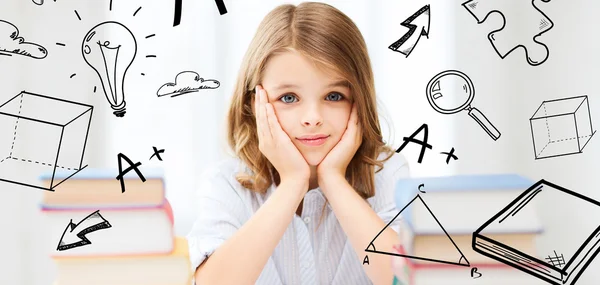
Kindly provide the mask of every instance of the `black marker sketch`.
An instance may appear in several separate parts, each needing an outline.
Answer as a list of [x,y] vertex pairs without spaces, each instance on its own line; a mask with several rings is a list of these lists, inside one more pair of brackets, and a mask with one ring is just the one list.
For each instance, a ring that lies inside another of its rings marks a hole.
[[[369,244],[365,251],[374,253],[405,257],[418,260],[447,264],[453,265],[470,267],[470,263],[447,232],[418,193],[407,205],[403,207],[393,219],[381,230]],[[447,260],[432,256],[426,257],[410,255],[411,254],[403,254],[391,252],[378,251],[376,248],[376,241],[380,234],[393,223],[395,219],[399,217],[402,212],[409,207],[425,207],[431,216],[436,221],[439,226],[441,231],[448,237],[448,246],[454,247],[456,250],[456,259],[452,260]]]
[[424,187],[424,184],[420,184],[418,187],[418,191],[422,193],[426,193],[426,191],[422,191],[421,188]]
[[[473,233],[472,246],[476,252],[506,264],[555,285],[574,284],[600,251],[600,202],[549,182],[542,179],[530,187]],[[574,211],[574,217],[583,216],[596,221],[592,223],[577,223],[569,221],[560,224],[560,231],[567,232],[571,235],[573,243],[562,242],[554,245],[555,249],[539,248],[532,250],[525,250],[513,244],[497,241],[487,235],[522,223],[523,215],[519,215],[529,205],[551,201],[558,201],[573,208],[563,210]],[[552,258],[550,253],[554,254],[557,258]],[[560,258],[556,252],[560,252]]]
[[451,148],[450,152],[441,152],[441,154],[443,154],[447,155],[446,162],[448,165],[451,158],[454,160],[458,160],[458,158],[454,153],[454,149],[452,146],[452,150]]
[[[138,167],[141,166],[141,162],[138,162],[134,164],[129,158],[121,153],[119,153],[117,157],[119,173],[116,179],[121,181],[120,182],[121,188],[123,194],[125,191],[124,178],[123,176],[129,172],[129,171],[134,170],[140,179],[145,183],[146,179],[139,169]],[[122,165],[122,160],[125,160],[130,166],[126,169],[123,172]]]
[[[431,149],[433,148],[431,144],[428,144],[428,124],[423,124],[409,137],[403,137],[403,144],[394,152],[399,153],[410,143],[414,143],[420,145],[421,149],[417,163],[421,163],[427,148]],[[454,148],[452,148],[450,152],[440,152],[447,155],[446,162],[448,165],[450,158],[452,158],[457,161],[458,157],[454,153]],[[423,139],[422,141],[415,138],[415,136],[421,132],[423,130]]]
[[[418,163],[421,163],[425,152],[426,148],[432,149],[432,145],[431,145],[427,143],[428,135],[428,128],[427,124],[424,124],[416,130],[410,137],[403,137],[403,143],[396,151],[396,153],[400,153],[404,147],[406,147],[409,142],[415,143],[421,145],[421,149],[420,154],[418,159]],[[424,131],[424,135],[423,141],[418,140],[414,138],[417,134],[421,132],[422,129]]]
[[44,2],[44,0],[32,0],[33,2],[34,3],[38,5],[42,5]]
[[555,250],[554,253],[554,257],[553,257],[549,255],[546,259],[547,260],[554,266],[560,267],[566,264],[564,258],[563,254],[559,257]]
[[82,43],[82,54],[87,64],[95,70],[101,82],[105,95],[113,110],[113,114],[118,117],[122,117],[127,113],[125,109],[126,105],[124,91],[124,84],[126,72],[133,62],[137,53],[137,42],[132,32],[126,27],[120,23],[111,21],[107,21],[94,26],[85,36]]
[[369,259],[367,254],[363,260],[363,264],[362,262],[363,265],[366,264],[370,265]]
[[133,16],[135,17],[139,11],[140,11],[142,7],[141,6],[134,12]]
[[110,223],[102,217],[98,210],[89,215],[78,223],[74,224],[72,218],[71,220],[66,228],[61,237],[57,249],[58,251],[62,251],[81,246],[87,245],[93,243],[85,236],[88,234],[100,230],[112,227]]
[[540,159],[582,153],[583,149],[587,144],[595,133],[592,127],[591,114],[587,95],[580,96],[553,100],[543,101],[536,111],[530,119],[530,124],[533,142],[535,159]]
[[12,56],[13,55],[20,55],[30,57],[36,59],[44,59],[48,53],[46,49],[42,46],[34,43],[26,42],[24,38],[19,36],[19,31],[17,27],[11,23],[0,19],[0,55]]
[[149,160],[153,159],[151,158],[155,156],[156,156],[158,160],[162,161],[162,159],[160,155],[160,153],[164,153],[166,151],[163,149],[159,150],[155,147],[153,145],[153,149],[154,153],[151,156]]
[[205,80],[199,76],[196,72],[190,71],[184,71],[177,74],[175,78],[175,83],[167,83],[163,85],[158,89],[157,94],[158,97],[166,96],[171,95],[169,96],[174,97],[193,92],[197,92],[202,89],[215,89],[220,86],[220,82],[216,80],[210,79]]
[[[133,163],[128,157],[121,153],[117,155],[119,174],[115,179],[120,180],[121,189],[123,194],[125,192],[124,175],[125,175],[132,170],[134,170],[140,179],[145,183],[146,179],[142,173],[139,168],[142,164],[141,162]],[[153,153],[148,160],[150,160],[155,156],[161,161],[163,161],[160,154],[165,152],[164,148],[160,150],[153,146]],[[130,166],[124,170],[122,168],[122,160],[125,160]]]
[[173,27],[177,26],[180,24],[181,20],[182,2],[182,0],[175,0],[175,9]]
[[226,14],[227,12],[227,10],[223,2],[223,0],[215,0],[217,6],[219,11],[220,15]]
[[[92,106],[23,91],[0,106],[0,130],[3,134],[0,140],[0,181],[8,182],[45,190],[54,191],[54,188],[86,167],[83,161],[93,110]],[[49,186],[38,186],[39,176],[51,173]],[[62,180],[55,177],[57,169],[66,174]]]
[[546,61],[549,55],[549,50],[547,46],[537,40],[538,37],[549,30],[553,27],[553,22],[540,10],[536,6],[536,0],[524,1],[520,0],[502,1],[480,0],[469,0],[462,4],[472,16],[476,19],[478,24],[482,23],[487,19],[489,15],[495,12],[499,13],[503,19],[503,24],[500,28],[489,33],[487,37],[498,55],[503,59],[514,50],[520,47],[524,50],[526,57],[528,63],[533,66],[539,65]]
[[81,21],[82,20],[79,14],[75,9],[74,11],[79,21]]
[[[478,269],[477,267],[473,267],[472,269],[471,267],[471,277],[474,279],[480,278],[482,275],[479,271],[478,273]],[[474,274],[479,274],[476,276],[474,276]]]
[[444,114],[453,114],[465,110],[488,134],[492,139],[497,140],[501,134],[495,127],[478,109],[470,106],[475,94],[474,86],[470,78],[460,71],[454,70],[446,70],[435,75],[429,82],[426,88],[426,96],[430,105],[438,112]]
[[423,36],[426,36],[428,38],[429,33],[430,19],[430,5],[425,5],[420,9],[401,23],[402,26],[409,28],[409,31],[405,34],[398,40],[390,45],[388,48],[392,50],[400,53],[408,57],[418,43],[419,39]]

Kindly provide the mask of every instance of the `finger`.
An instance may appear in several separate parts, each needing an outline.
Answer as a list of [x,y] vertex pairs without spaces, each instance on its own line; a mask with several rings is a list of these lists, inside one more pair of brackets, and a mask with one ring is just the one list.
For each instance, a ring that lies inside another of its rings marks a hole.
[[270,139],[273,139],[272,131],[269,126],[268,119],[266,112],[266,107],[267,101],[266,92],[265,90],[261,88],[259,92],[260,102],[260,104],[259,111],[261,115],[261,119],[260,123],[262,124],[261,127],[263,130],[265,136]]
[[353,104],[353,109],[351,115],[351,120],[352,118],[354,122],[357,126],[358,124],[358,119],[356,103]]
[[278,121],[278,119],[274,111],[273,105],[267,102],[266,107],[266,111],[268,120],[268,124],[272,133],[273,137],[273,138],[278,139],[280,138],[281,132],[283,132],[283,130],[280,125]]
[[265,137],[265,133],[264,129],[263,124],[261,124],[260,102],[260,98],[259,94],[260,94],[259,90],[260,90],[259,86],[255,86],[254,102],[255,116],[256,120],[257,132],[259,139]]
[[362,132],[362,128],[361,124],[357,123],[356,128],[356,130],[355,139],[358,146],[356,147],[358,148],[362,142],[363,136]]

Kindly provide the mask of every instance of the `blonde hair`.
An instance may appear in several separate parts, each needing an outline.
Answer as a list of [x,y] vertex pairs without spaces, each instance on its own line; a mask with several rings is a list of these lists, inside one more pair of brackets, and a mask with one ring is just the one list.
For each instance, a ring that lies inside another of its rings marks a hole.
[[[296,6],[290,4],[280,5],[267,14],[259,26],[244,57],[238,76],[228,115],[227,127],[228,143],[234,152],[254,173],[238,173],[235,178],[243,186],[253,191],[264,194],[274,181],[276,186],[280,183],[277,171],[259,149],[256,122],[252,106],[252,101],[255,86],[261,83],[264,68],[272,55],[290,50],[299,52],[322,67],[335,72],[347,80],[356,103],[358,118],[362,128],[362,143],[347,168],[346,176],[350,184],[364,200],[375,195],[375,166],[379,167],[378,171],[383,168],[383,162],[387,161],[395,152],[383,142],[377,111],[373,74],[365,42],[359,30],[351,19],[334,7],[323,3],[305,2]],[[383,160],[376,160],[382,151],[388,154]]]

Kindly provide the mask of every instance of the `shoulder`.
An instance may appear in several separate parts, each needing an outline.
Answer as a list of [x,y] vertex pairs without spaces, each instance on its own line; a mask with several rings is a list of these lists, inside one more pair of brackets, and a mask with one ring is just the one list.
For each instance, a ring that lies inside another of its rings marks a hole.
[[240,184],[235,178],[238,172],[245,171],[245,165],[239,158],[233,157],[228,157],[221,160],[215,164],[207,168],[203,171],[199,180],[200,185],[198,187],[198,194],[203,195],[213,195],[220,194],[224,195],[242,192],[243,187]]
[[[391,179],[394,181],[401,178],[409,175],[409,167],[408,163],[406,159],[403,155],[399,153],[393,152],[390,158],[383,163],[383,167],[380,169],[379,167],[375,167],[375,177],[378,181],[382,178],[386,178]],[[383,152],[378,155],[378,160],[383,160],[390,155],[387,153]]]
[[[395,208],[394,195],[395,197],[395,184],[399,179],[406,178],[410,175],[409,170],[409,166],[405,157],[401,154],[394,152],[389,159],[384,162],[383,167],[378,171],[379,167],[376,167],[375,180],[375,195],[367,199],[371,206],[376,212],[381,213],[389,211],[393,212]],[[381,153],[377,159],[380,160],[384,159],[390,154],[386,153]]]
[[235,174],[241,170],[244,166],[243,162],[238,158],[234,157],[229,157],[222,159],[215,164],[206,168],[202,173],[203,178],[208,179],[224,179],[229,180],[235,177]]

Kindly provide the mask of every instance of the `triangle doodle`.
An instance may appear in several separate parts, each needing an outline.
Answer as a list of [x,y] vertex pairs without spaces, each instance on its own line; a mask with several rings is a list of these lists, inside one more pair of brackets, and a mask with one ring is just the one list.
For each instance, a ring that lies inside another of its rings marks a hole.
[[[435,216],[420,195],[417,194],[406,206],[399,211],[396,215],[375,237],[369,244],[365,251],[374,253],[383,254],[408,258],[424,261],[470,267],[470,263]],[[456,251],[456,257],[453,259],[443,258],[432,256],[414,256],[409,253],[405,254],[401,254],[393,252],[378,251],[376,248],[376,240],[383,231],[399,217],[401,213],[409,207],[424,207],[430,215],[430,218],[434,219],[439,226],[440,234],[444,234],[448,238],[446,246],[453,247]]]

